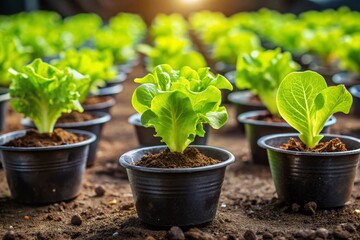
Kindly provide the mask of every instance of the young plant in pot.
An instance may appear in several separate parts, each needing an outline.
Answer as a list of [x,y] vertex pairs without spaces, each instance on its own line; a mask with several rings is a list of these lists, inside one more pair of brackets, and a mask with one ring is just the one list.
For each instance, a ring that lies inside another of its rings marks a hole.
[[212,78],[207,76],[212,75],[207,68],[200,69],[196,71],[188,67],[184,67],[179,71],[175,71],[168,65],[159,65],[155,71],[157,77],[150,75],[140,81],[141,85],[137,87],[133,94],[132,103],[134,107],[141,115],[141,123],[147,127],[155,127],[157,137],[158,135],[167,146],[156,146],[141,148],[127,152],[120,157],[120,164],[126,168],[133,194],[137,213],[140,219],[147,224],[160,227],[179,226],[193,226],[211,222],[215,216],[216,210],[226,166],[235,161],[234,156],[228,151],[215,147],[195,145],[188,147],[196,135],[201,136],[205,134],[203,126],[207,124],[216,129],[224,125],[227,119],[227,113],[225,107],[221,105],[221,88],[232,88],[231,84],[223,77]]
[[5,34],[0,34],[0,132],[5,130],[5,124],[8,108],[8,100],[11,98],[8,92],[8,88],[11,81],[11,77],[10,75],[9,68],[19,69],[21,67],[30,59],[30,56],[27,49],[22,46],[19,39],[13,36],[13,37],[6,36]]
[[73,110],[82,110],[79,100],[78,82],[86,81],[86,77],[72,69],[60,70],[42,62],[39,58],[22,68],[19,72],[11,69],[12,81],[9,90],[11,97],[11,105],[15,111],[22,113],[34,121],[37,130],[22,130],[0,135],[0,148],[2,156],[2,161],[12,198],[17,201],[30,204],[41,204],[71,200],[79,194],[89,148],[89,144],[95,141],[96,136],[89,132],[77,130],[64,131],[63,129],[54,129],[54,125],[63,112],[69,112]]
[[352,108],[352,113],[360,118],[360,34],[352,34],[354,35],[344,37],[341,45],[342,47],[338,49],[339,55],[339,61],[341,68],[347,71],[336,73],[332,79],[334,83],[340,84],[344,84],[345,86],[349,87],[349,90],[353,97],[354,102]]
[[157,66],[161,64],[167,64],[171,65],[175,69],[179,69],[184,66],[188,66],[196,69],[198,68],[205,67],[207,64],[202,54],[192,49],[190,40],[186,38],[181,38],[173,36],[160,36],[154,40],[154,47],[144,44],[138,44],[138,51],[146,56],[145,62],[146,64],[146,68],[149,72]]
[[114,61],[111,52],[107,51],[100,51],[93,49],[83,48],[79,50],[70,49],[60,54],[60,59],[52,61],[52,64],[60,68],[70,67],[85,75],[89,76],[91,81],[89,85],[89,89],[86,89],[89,95],[81,96],[82,105],[86,106],[89,105],[86,98],[93,96],[96,96],[101,103],[107,100],[106,96],[115,97],[123,88],[121,82],[125,80],[126,76],[122,74],[119,75],[113,65]]
[[[292,61],[290,53],[288,52],[281,53],[279,49],[261,52],[252,52],[251,55],[244,55],[239,58],[236,84],[241,88],[247,88],[257,95],[261,101],[265,106],[267,110],[256,110],[244,112],[237,116],[239,122],[244,124],[246,136],[249,142],[253,162],[257,164],[262,164],[267,165],[268,161],[266,151],[257,145],[257,140],[261,137],[269,134],[296,131],[281,118],[276,103],[276,96],[278,88],[281,82],[286,75],[291,72],[299,69],[299,65]],[[328,121],[327,126],[335,123],[334,117]]]
[[[88,49],[83,49],[79,53],[74,50],[70,50],[65,53],[66,57],[56,63],[62,69],[66,69],[66,62],[68,66],[78,71],[83,71],[86,75],[82,81],[75,82],[79,96],[79,101],[81,104],[85,101],[91,90],[97,91],[96,85],[98,81],[102,81],[100,76],[105,76],[109,70],[104,69],[103,65],[100,60],[96,61],[92,56],[97,54]],[[55,128],[71,129],[84,130],[95,134],[97,137],[96,141],[92,142],[89,147],[89,152],[86,167],[92,166],[95,161],[99,142],[101,138],[103,126],[109,121],[111,120],[111,115],[104,111],[87,111],[85,108],[85,112],[73,111],[69,113],[63,113],[61,117],[56,121]],[[33,128],[34,126],[32,119],[28,118],[22,119],[21,123],[28,128]],[[104,57],[109,55],[105,54]]]
[[281,116],[300,134],[276,134],[262,137],[258,142],[261,147],[267,149],[271,171],[279,199],[289,204],[296,203],[303,205],[313,200],[319,208],[331,208],[344,206],[350,198],[356,172],[360,150],[360,139],[342,135],[324,134],[320,133],[328,119],[333,114],[339,112],[348,113],[352,103],[352,97],[343,85],[327,87],[326,82],[322,76],[314,72],[307,71],[300,73],[291,73],[281,82],[277,95],[277,105]]
[[[203,91],[203,87],[196,86],[202,82],[206,84],[210,84],[216,82],[227,81],[223,76],[219,75],[216,76],[210,72],[208,68],[201,68],[197,70],[194,70],[187,66],[181,68],[181,70],[175,70],[169,65],[159,65],[154,68],[152,72],[148,74],[144,77],[135,79],[135,82],[140,84],[151,83],[156,83],[158,88],[162,90],[166,90],[166,88],[172,88],[177,86],[180,80],[185,83],[189,86],[193,86],[192,89],[193,92]],[[156,135],[154,127],[147,127],[143,126],[141,119],[141,114],[137,113],[129,116],[129,121],[135,128],[136,133],[138,141],[141,146],[153,146],[162,144],[166,144],[163,142],[161,142],[161,138]],[[209,125],[205,124],[204,126],[205,132],[204,136],[196,136],[192,144],[199,145],[206,145],[207,142]],[[164,76],[169,76],[169,86],[161,86]],[[132,101],[135,106],[138,98],[143,97],[134,94]],[[231,88],[227,85],[216,85],[220,89],[228,89]]]
[[[90,81],[81,91],[79,100],[86,112],[104,112],[109,113],[110,109],[115,105],[115,98],[108,96],[91,96],[99,92],[99,87],[106,85],[107,80],[110,80],[116,77],[116,72],[112,65],[113,63],[113,58],[111,53],[106,51],[101,52],[93,49],[84,48],[78,51],[74,49],[70,49],[60,54],[60,59],[52,61],[52,64],[61,69],[69,67],[76,70],[81,73],[90,76]],[[122,91],[123,87],[119,85],[113,94],[117,94],[118,92]]]

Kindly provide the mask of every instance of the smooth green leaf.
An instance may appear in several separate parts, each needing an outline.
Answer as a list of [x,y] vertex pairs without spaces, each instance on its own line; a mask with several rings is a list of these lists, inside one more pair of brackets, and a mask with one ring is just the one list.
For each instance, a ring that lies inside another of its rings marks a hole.
[[161,137],[171,151],[183,152],[183,151],[191,141],[189,135],[195,136],[196,132],[196,128],[198,120],[198,114],[193,110],[189,98],[184,93],[177,91],[173,92],[168,92],[155,96],[152,102],[154,107],[150,110],[144,112],[141,119],[144,126],[154,126],[156,131],[156,136]]
[[277,106],[282,117],[294,128],[300,133],[300,138],[307,146],[311,148],[316,146],[323,136],[319,135],[329,117],[336,112],[348,113],[352,104],[352,98],[349,92],[342,85],[330,87],[327,87],[326,82],[322,76],[317,73],[310,71],[304,71],[306,72],[291,73],[285,77],[279,87],[277,95]]
[[279,85],[285,76],[289,73],[300,69],[300,66],[291,60],[291,54],[287,52],[282,53],[279,48],[274,50],[260,51],[254,51],[248,54],[239,55],[236,71],[236,78],[235,83],[238,88],[243,89],[250,89],[254,94],[258,95],[261,100],[271,113],[276,116],[280,116],[276,104],[276,96]]

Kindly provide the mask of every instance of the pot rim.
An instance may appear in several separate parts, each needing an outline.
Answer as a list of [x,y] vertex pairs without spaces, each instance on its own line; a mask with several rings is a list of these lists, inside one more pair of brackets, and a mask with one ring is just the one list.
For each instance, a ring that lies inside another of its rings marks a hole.
[[358,98],[360,98],[360,84],[356,84],[358,85],[354,85],[349,88],[349,92],[350,92],[352,96],[354,96]]
[[125,81],[127,77],[127,74],[123,72],[119,72],[119,74],[118,72],[114,79],[105,81],[107,83],[121,83]]
[[8,88],[2,87],[0,87],[0,102],[4,102],[10,100],[10,95],[8,91]]
[[94,95],[89,97],[97,97],[102,98],[107,97],[108,99],[107,101],[101,102],[95,104],[89,105],[83,105],[84,110],[87,111],[96,110],[100,109],[114,106],[116,103],[116,101],[114,97],[110,96],[102,96]]
[[[107,122],[111,120],[111,115],[108,113],[99,111],[89,112],[89,114],[90,114],[97,117],[97,118],[91,120],[79,122],[78,122],[56,123],[55,126],[56,128],[69,127],[82,127],[89,126],[106,123]],[[24,118],[22,119],[21,118],[21,123],[23,126],[32,127],[36,127],[30,118]]]
[[[0,145],[0,150],[11,151],[49,151],[54,150],[67,149],[74,148],[90,144],[96,140],[96,135],[90,132],[82,130],[70,129],[66,129],[66,131],[68,131],[78,135],[83,135],[89,138],[81,142],[71,144],[54,146],[38,147],[20,147],[8,146]],[[27,129],[25,130],[21,130],[15,131],[0,135],[0,140],[4,139],[4,143],[3,144],[8,142],[13,139],[24,136],[25,135],[27,131],[31,130],[32,129]]]
[[143,126],[141,122],[141,114],[139,113],[135,113],[133,114],[128,118],[128,122],[133,125],[138,126]]
[[[277,138],[286,138],[295,137],[299,139],[299,134],[297,133],[284,133],[282,134],[272,134],[261,137],[257,142],[258,145],[263,148],[269,150],[276,152],[300,156],[340,156],[358,154],[360,153],[360,148],[352,150],[348,150],[343,152],[303,152],[290,150],[286,150],[275,147],[270,145],[266,143],[266,141]],[[334,138],[347,139],[347,140],[356,142],[360,144],[360,139],[353,137],[345,135],[333,134],[321,134],[325,137]]]
[[252,102],[248,101],[249,97],[255,95],[249,90],[242,90],[238,91],[234,91],[230,93],[229,92],[228,99],[231,103],[238,104],[247,105],[251,105],[259,107],[264,107],[264,104],[261,102]]
[[99,88],[97,93],[92,94],[91,92],[89,95],[90,96],[103,96],[114,95],[119,93],[123,91],[124,88],[122,84],[118,84],[108,87]]
[[[252,111],[249,111],[241,114],[237,116],[238,121],[244,124],[259,125],[266,126],[270,126],[287,128],[291,127],[288,123],[284,122],[283,123],[275,122],[268,122],[259,120],[251,119],[250,118],[255,116],[264,114],[268,114],[270,112],[267,110],[256,110]],[[335,124],[337,120],[336,121],[336,117],[332,115],[326,122],[324,127],[327,127]]]
[[203,145],[189,145],[189,147],[193,147],[199,149],[201,152],[201,149],[209,149],[221,152],[229,157],[220,163],[201,167],[187,168],[158,168],[138,166],[130,163],[132,155],[140,151],[147,152],[158,149],[159,151],[167,148],[167,145],[160,145],[158,146],[143,147],[137,149],[131,150],[123,154],[119,159],[120,165],[128,169],[140,171],[144,172],[161,173],[184,173],[199,172],[212,170],[222,168],[234,162],[235,162],[235,156],[231,152],[221,148],[211,146]]

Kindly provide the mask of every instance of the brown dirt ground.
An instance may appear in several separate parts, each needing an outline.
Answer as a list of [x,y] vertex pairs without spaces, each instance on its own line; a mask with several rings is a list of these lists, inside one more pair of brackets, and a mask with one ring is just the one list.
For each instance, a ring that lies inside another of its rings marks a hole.
[[[104,128],[95,166],[87,169],[81,194],[74,200],[69,202],[38,207],[28,206],[16,203],[10,199],[10,195],[5,178],[4,171],[0,169],[0,237],[4,239],[145,239],[166,239],[167,230],[159,230],[153,229],[141,223],[136,214],[133,203],[131,190],[124,170],[119,166],[118,159],[121,154],[138,146],[133,127],[127,121],[128,116],[135,112],[130,103],[130,96],[136,85],[132,81],[134,77],[142,76],[145,72],[138,65],[130,75],[124,85],[124,91],[117,96],[117,104],[111,109],[113,118]],[[343,208],[328,210],[316,210],[315,215],[309,215],[304,211],[282,205],[277,202],[275,190],[268,167],[253,165],[250,160],[250,155],[247,142],[243,134],[238,128],[232,106],[228,106],[230,116],[227,124],[222,129],[215,131],[211,129],[208,145],[220,147],[232,151],[236,157],[236,163],[232,164],[227,170],[219,203],[217,215],[212,223],[199,229],[211,235],[202,234],[203,238],[196,238],[196,234],[187,233],[188,239],[218,239],[314,239],[330,232],[327,239],[360,239],[360,214],[355,211],[360,209],[360,174],[358,173],[349,204]],[[360,121],[352,116],[337,115],[338,121],[333,129],[333,133],[344,133],[360,135]],[[12,112],[7,120],[7,131],[20,129],[20,115]],[[82,219],[80,226],[71,224],[71,218],[75,215],[80,215]],[[105,195],[96,197],[95,188],[100,185],[105,189]]]

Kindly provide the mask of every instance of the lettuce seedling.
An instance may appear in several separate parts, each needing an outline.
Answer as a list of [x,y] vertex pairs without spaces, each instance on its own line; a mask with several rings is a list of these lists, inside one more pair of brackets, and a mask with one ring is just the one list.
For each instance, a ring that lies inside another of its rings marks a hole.
[[0,34],[0,86],[8,87],[11,81],[10,74],[8,70],[10,68],[18,69],[24,65],[29,61],[30,57],[28,49],[23,47],[20,42],[16,37],[8,37],[4,34]]
[[299,137],[304,144],[310,148],[315,147],[323,137],[320,133],[329,117],[333,114],[338,112],[349,113],[352,103],[352,96],[343,85],[327,87],[325,79],[318,73],[310,71],[291,73],[284,78],[279,87],[276,99],[278,108],[281,115],[284,120],[300,133]]
[[78,51],[74,49],[67,50],[67,51],[60,54],[60,59],[52,61],[52,64],[61,69],[71,68],[81,73],[90,77],[90,81],[88,87],[83,89],[84,91],[80,93],[80,98],[79,100],[82,104],[89,95],[89,92],[96,93],[99,86],[104,86],[106,81],[114,79],[116,75],[116,71],[113,66],[113,58],[112,54],[108,51],[98,51],[94,49],[83,48]]
[[269,111],[274,115],[280,117],[276,104],[276,94],[279,86],[283,78],[289,73],[300,69],[299,65],[293,61],[289,52],[281,53],[280,49],[274,49],[276,50],[260,51],[254,51],[250,54],[244,54],[239,56],[237,63],[235,84],[240,89],[250,89],[253,93],[258,95]]
[[227,79],[220,75],[214,76],[209,70],[209,68],[202,68],[195,70],[186,66],[178,70],[174,70],[170,65],[164,64],[154,68],[152,72],[148,74],[144,77],[135,79],[135,82],[142,84],[136,88],[132,96],[132,105],[141,115],[141,122],[146,127],[154,126],[156,132],[156,136],[161,137],[169,149],[174,152],[183,152],[188,145],[193,141],[196,135],[200,136],[204,136],[205,132],[202,124],[207,123],[212,127],[217,129],[223,126],[227,120],[228,116],[225,107],[221,106],[221,93],[220,89],[225,89],[232,90],[232,85]]
[[95,35],[95,48],[101,51],[105,51],[108,50],[113,54],[114,60],[116,64],[122,64],[127,62],[136,58],[137,54],[134,46],[136,39],[128,33],[122,33],[120,34],[114,30],[109,28],[104,28],[97,31]]
[[145,67],[150,71],[160,64],[170,64],[173,68],[178,69],[182,68],[184,66],[188,66],[195,69],[207,66],[206,62],[202,54],[192,49],[190,40],[186,38],[182,38],[171,36],[163,36],[155,39],[155,45],[154,47],[144,44],[138,44],[138,51],[142,53],[148,57],[148,61]]
[[140,42],[145,38],[147,30],[147,28],[146,24],[139,14],[121,12],[109,20],[109,27],[114,31],[122,35],[127,34],[133,38],[135,43],[139,43]]
[[339,60],[340,58],[340,64],[343,69],[350,71],[357,74],[360,74],[360,34],[355,34],[353,35],[344,37],[342,41],[341,46],[338,50]]
[[232,30],[226,34],[218,37],[213,46],[213,50],[211,56],[216,62],[220,61],[231,65],[235,65],[239,54],[250,53],[254,50],[258,50],[262,49],[261,45],[260,40],[256,34],[250,31],[246,31]]
[[10,103],[14,110],[25,115],[25,117],[30,117],[33,121],[36,127],[40,133],[47,133],[52,132],[55,124],[57,120],[64,112],[68,113],[74,110],[83,111],[79,101],[81,89],[88,85],[89,78],[69,68],[64,70],[60,70],[50,65],[43,62],[39,59],[35,59],[32,63],[22,68],[19,72],[13,69],[9,70],[13,78],[9,90],[11,98]]
[[174,13],[169,15],[161,14],[156,15],[151,25],[150,31],[150,35],[151,35],[153,39],[163,36],[184,37],[188,36],[188,27],[187,22],[183,16],[177,13]]

